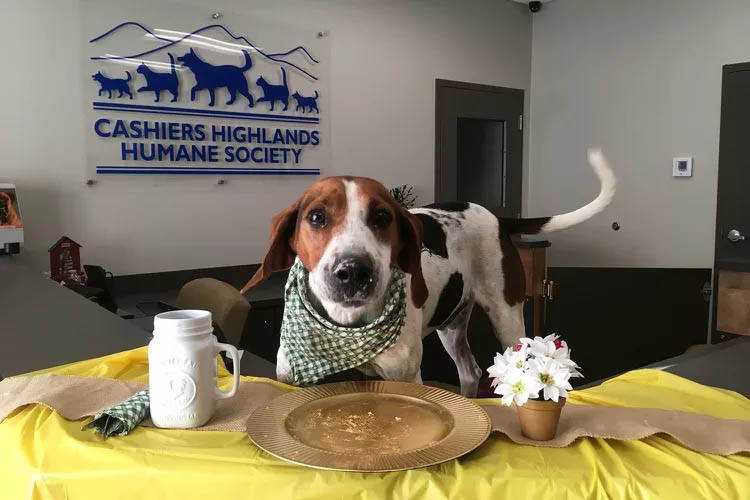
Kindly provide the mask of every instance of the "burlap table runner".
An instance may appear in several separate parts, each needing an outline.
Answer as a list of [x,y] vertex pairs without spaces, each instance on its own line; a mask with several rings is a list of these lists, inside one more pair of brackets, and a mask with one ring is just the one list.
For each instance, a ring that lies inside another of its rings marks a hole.
[[[750,420],[725,419],[681,411],[646,408],[623,408],[568,404],[563,409],[557,435],[553,440],[541,442],[528,439],[521,434],[514,409],[495,405],[482,405],[491,418],[493,430],[505,434],[513,441],[520,444],[548,447],[563,447],[584,436],[618,440],[637,439],[660,433],[668,434],[693,450],[720,455],[729,455],[742,452],[750,452]],[[18,377],[0,381],[0,423],[16,410],[28,404],[40,404],[52,409],[68,420],[76,420],[93,415],[126,399],[136,392],[147,388],[146,384],[110,379],[47,374],[30,377]],[[216,414],[207,425],[194,429],[201,431],[246,431],[246,420],[255,408],[285,391],[271,384],[262,382],[242,382],[235,397],[218,401]],[[140,425],[153,426],[149,418]]]

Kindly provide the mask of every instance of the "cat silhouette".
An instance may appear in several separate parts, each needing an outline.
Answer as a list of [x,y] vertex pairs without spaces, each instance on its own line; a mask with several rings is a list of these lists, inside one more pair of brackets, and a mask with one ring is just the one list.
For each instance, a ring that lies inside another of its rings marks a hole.
[[195,101],[197,91],[207,89],[210,97],[209,106],[215,106],[215,89],[226,87],[230,95],[230,100],[225,103],[229,105],[235,102],[236,94],[239,93],[248,99],[250,108],[254,106],[254,100],[248,89],[248,85],[244,73],[252,67],[252,61],[249,53],[243,49],[245,60],[245,65],[241,67],[226,65],[216,66],[208,63],[199,58],[192,47],[189,52],[177,58],[182,64],[193,72],[197,84],[191,88],[191,101]]
[[101,85],[98,94],[100,97],[104,91],[108,91],[108,98],[112,99],[112,90],[120,92],[117,97],[123,97],[123,93],[127,94],[133,100],[133,96],[130,91],[129,82],[131,79],[130,73],[126,71],[127,77],[126,79],[114,79],[104,76],[100,70],[91,77]]
[[269,84],[261,75],[256,81],[257,85],[261,87],[264,93],[263,97],[257,99],[257,102],[265,101],[270,103],[270,111],[274,111],[274,105],[275,101],[281,101],[284,105],[283,111],[288,110],[289,91],[287,83],[286,73],[284,67],[281,67],[282,75],[282,85]]
[[159,102],[161,93],[164,89],[168,91],[173,95],[171,102],[177,101],[178,95],[179,80],[176,72],[174,59],[171,53],[168,53],[171,64],[171,72],[162,73],[151,70],[147,65],[143,63],[139,65],[136,71],[142,74],[146,80],[147,85],[136,90],[139,92],[153,91],[155,95],[155,102]]
[[319,113],[319,110],[317,106],[317,99],[319,96],[317,89],[314,96],[305,97],[299,94],[299,92],[294,92],[291,97],[292,97],[297,101],[297,105],[294,111],[299,111],[301,108],[303,113],[305,113],[308,107],[311,113],[314,109],[316,113]]

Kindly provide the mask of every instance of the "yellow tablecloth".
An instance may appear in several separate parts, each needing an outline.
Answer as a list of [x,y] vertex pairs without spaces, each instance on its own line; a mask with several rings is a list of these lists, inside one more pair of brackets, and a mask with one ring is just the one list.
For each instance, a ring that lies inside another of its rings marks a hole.
[[[750,453],[724,457],[693,452],[667,437],[653,437],[640,441],[613,441],[585,438],[566,448],[541,448],[517,445],[496,432],[476,451],[458,460],[418,470],[377,474],[351,473],[315,470],[286,463],[254,447],[244,433],[168,430],[140,427],[127,437],[103,439],[91,431],[81,431],[81,422],[69,422],[45,407],[35,406],[20,410],[0,424],[0,500],[43,499],[162,499],[310,499],[440,498],[491,499],[655,498],[684,500],[690,498],[750,499]],[[637,370],[623,375],[594,388],[572,393],[568,402],[578,404],[663,408],[699,412],[719,417],[750,420],[750,400],[732,392],[706,387],[667,373],[653,370]],[[105,377],[147,382],[147,349],[143,348],[38,372]],[[232,382],[224,369],[220,370],[221,384],[225,388]]]

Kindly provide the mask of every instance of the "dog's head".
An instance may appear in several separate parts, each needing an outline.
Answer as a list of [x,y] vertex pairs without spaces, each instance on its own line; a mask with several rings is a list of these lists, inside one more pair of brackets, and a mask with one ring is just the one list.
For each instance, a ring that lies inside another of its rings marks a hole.
[[383,185],[373,179],[353,177],[330,177],[316,182],[293,204],[276,215],[271,222],[270,246],[261,267],[243,289],[243,293],[253,288],[269,277],[272,272],[289,268],[297,255],[310,274],[309,285],[313,293],[334,321],[345,323],[348,318],[354,321],[384,302],[391,273],[391,263],[411,275],[411,298],[416,307],[421,308],[427,297],[427,290],[422,273],[420,260],[422,229],[420,221],[400,205]]
[[104,75],[100,72],[102,71],[98,71],[98,72],[92,75],[92,79],[99,81],[101,81],[105,79]]
[[7,210],[10,205],[11,199],[9,194],[0,191],[0,210]]
[[12,204],[13,200],[10,194],[4,192],[0,192],[0,225],[5,225],[11,222]]
[[137,68],[136,70],[138,73],[145,74],[149,69],[145,64],[141,63]]
[[190,68],[195,66],[201,62],[200,58],[191,47],[190,51],[183,55],[177,57],[177,60],[181,62],[185,66]]
[[298,99],[302,96],[296,91],[292,94],[292,96],[293,98]]
[[256,80],[256,84],[259,86],[264,86],[268,84],[266,80],[261,76]]

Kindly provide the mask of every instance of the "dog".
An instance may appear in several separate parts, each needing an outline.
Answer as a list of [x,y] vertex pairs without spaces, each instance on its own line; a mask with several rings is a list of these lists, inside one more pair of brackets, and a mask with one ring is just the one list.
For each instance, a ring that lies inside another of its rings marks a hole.
[[13,195],[7,192],[0,191],[0,226],[21,227],[21,220],[14,208],[13,203]]
[[264,96],[260,98],[259,97],[258,102],[266,101],[270,103],[270,111],[274,111],[274,105],[275,101],[280,101],[284,106],[283,111],[288,110],[289,91],[286,74],[284,67],[281,67],[282,75],[282,84],[278,85],[270,84],[261,75],[256,81],[257,85],[263,89]]
[[247,98],[249,107],[254,107],[254,99],[249,91],[247,82],[244,73],[250,69],[253,64],[249,52],[243,49],[245,64],[241,67],[229,65],[214,66],[201,60],[192,47],[189,52],[177,58],[182,64],[193,72],[197,83],[191,90],[191,101],[195,101],[197,91],[207,89],[210,97],[209,106],[215,106],[215,89],[226,87],[231,97],[225,104],[230,105],[235,103],[237,92]]
[[[259,269],[242,290],[242,294],[256,287],[274,272],[289,268],[298,257],[309,273],[308,293],[320,314],[339,325],[362,326],[381,315],[393,264],[407,274],[407,308],[405,322],[395,343],[358,368],[367,375],[377,375],[386,380],[421,383],[422,339],[434,330],[458,368],[461,395],[475,397],[482,373],[467,342],[467,326],[473,307],[477,304],[486,311],[498,338],[504,346],[515,345],[525,334],[523,311],[525,279],[520,257],[510,238],[513,234],[544,234],[574,226],[602,211],[610,202],[615,192],[615,177],[600,150],[591,150],[588,159],[600,182],[600,193],[592,202],[574,211],[550,217],[513,219],[497,217],[481,205],[465,202],[442,202],[411,210],[404,209],[378,181],[359,177],[329,177],[316,182],[295,202],[272,218],[269,249]],[[277,355],[277,379],[287,383],[294,379],[283,340]]]
[[100,97],[104,91],[108,91],[108,98],[112,99],[112,91],[118,91],[119,93],[118,97],[122,97],[125,93],[133,100],[133,96],[130,91],[129,82],[131,79],[131,74],[126,70],[127,79],[112,79],[103,75],[101,71],[96,72],[91,78],[95,80],[101,85],[98,94]]
[[176,71],[174,58],[172,54],[168,53],[171,65],[171,72],[162,73],[153,71],[144,63],[140,64],[136,70],[137,72],[142,74],[146,80],[147,85],[136,90],[139,92],[153,91],[155,94],[155,102],[160,102],[160,95],[163,90],[169,91],[173,96],[171,102],[176,102],[178,98],[178,94],[179,80]]
[[316,113],[320,113],[317,104],[317,99],[319,96],[317,89],[314,96],[306,97],[301,95],[295,91],[291,96],[297,101],[297,105],[294,111],[299,111],[301,108],[303,113],[305,113],[307,107],[311,113],[314,109]]

